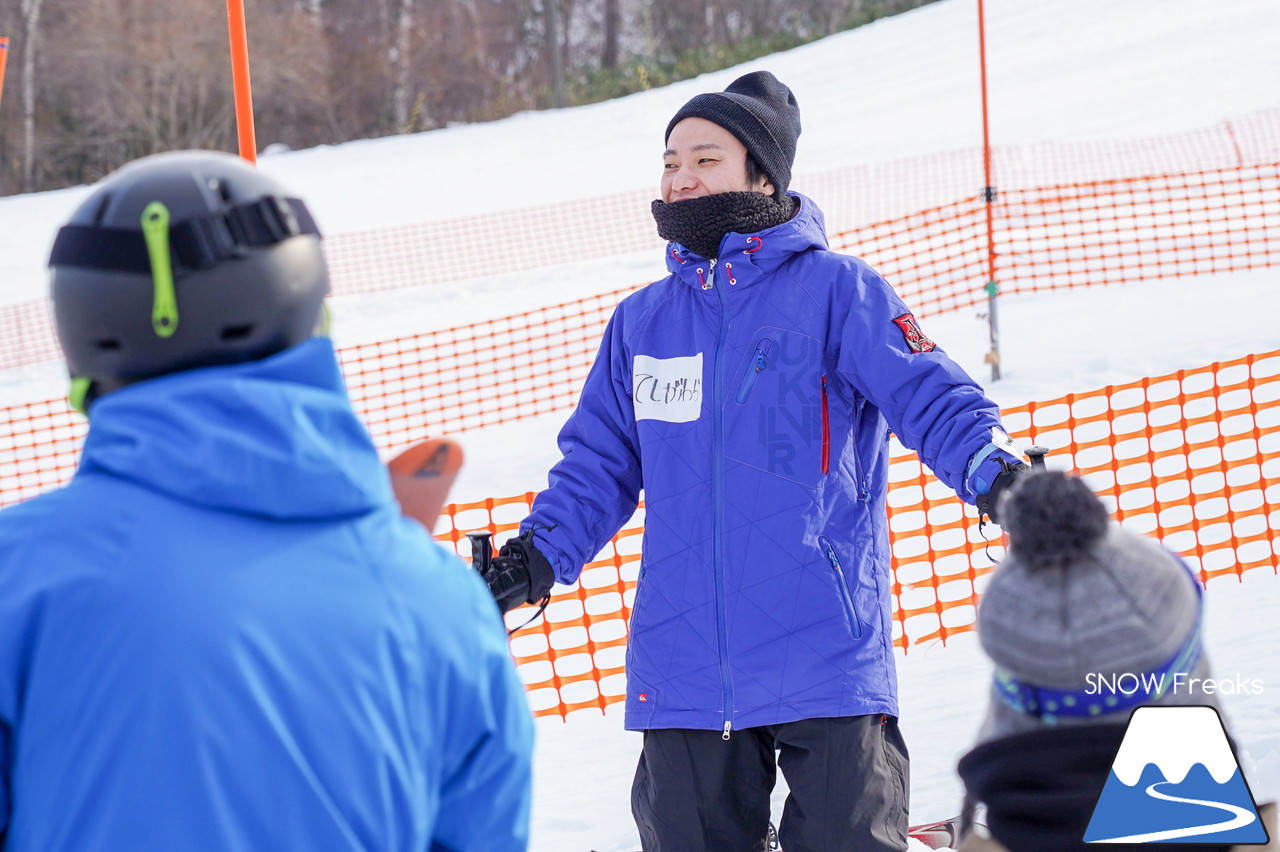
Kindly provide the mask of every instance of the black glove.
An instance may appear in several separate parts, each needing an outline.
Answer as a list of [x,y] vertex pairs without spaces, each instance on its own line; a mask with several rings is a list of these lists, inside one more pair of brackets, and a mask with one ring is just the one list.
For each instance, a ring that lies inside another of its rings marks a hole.
[[977,496],[976,503],[980,516],[985,515],[994,523],[999,524],[998,507],[1000,496],[1014,484],[1019,477],[1031,471],[1031,466],[1021,462],[1010,463],[1001,459],[1000,463],[1003,469],[995,478],[987,493]]
[[548,596],[555,581],[554,570],[549,562],[532,542],[532,530],[509,540],[501,547],[498,556],[492,558],[481,570],[481,575],[504,614],[525,603],[538,603]]

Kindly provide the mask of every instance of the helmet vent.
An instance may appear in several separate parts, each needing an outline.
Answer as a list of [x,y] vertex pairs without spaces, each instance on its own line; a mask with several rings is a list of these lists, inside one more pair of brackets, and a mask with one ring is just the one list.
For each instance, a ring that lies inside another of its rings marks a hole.
[[92,219],[93,224],[98,226],[102,225],[106,215],[107,209],[111,200],[111,193],[107,192],[103,196],[94,212]]
[[245,325],[229,326],[222,329],[220,337],[223,342],[233,342],[243,340],[249,337],[254,330],[254,326],[250,324]]
[[232,203],[232,196],[230,187],[227,181],[219,179],[215,179],[210,182],[214,185],[212,187],[217,192],[219,196],[225,203]]
[[123,348],[121,342],[116,339],[105,339],[101,340],[95,341],[94,346],[101,351],[117,351]]

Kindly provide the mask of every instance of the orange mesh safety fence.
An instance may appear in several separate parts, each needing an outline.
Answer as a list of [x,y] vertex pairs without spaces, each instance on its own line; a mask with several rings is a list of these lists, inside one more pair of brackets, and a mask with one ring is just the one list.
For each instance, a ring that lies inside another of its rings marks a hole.
[[[1018,263],[1026,238],[1043,233],[1056,238],[1054,215],[1065,215],[1083,229],[1143,231],[1196,228],[1212,210],[1225,217],[1244,216],[1275,201],[1276,187],[1258,167],[1275,168],[1275,152],[1280,145],[1280,110],[1270,110],[1190,132],[1153,138],[1015,146],[994,149],[999,266]],[[984,298],[986,244],[980,151],[963,150],[797,176],[795,187],[821,201],[834,247],[863,255],[884,271],[918,312],[925,314],[967,306]],[[337,296],[491,276],[652,249],[661,245],[648,209],[653,191],[640,191],[371,231],[331,235],[324,244]],[[59,351],[44,300],[0,306],[0,370],[59,358]],[[1163,197],[1159,178],[1145,189],[1127,182],[1148,175],[1170,176]],[[1241,250],[1256,259],[1257,251],[1237,242],[1214,245],[1217,250]],[[1148,192],[1149,201],[1135,202],[1129,192]],[[1220,175],[1197,185],[1195,175]]]
[[342,349],[343,370],[354,402],[379,446],[393,450],[431,435],[453,433],[515,421],[571,407],[600,344],[602,331],[616,305],[633,287],[501,319]]
[[[657,189],[642,190],[388,229],[337,235],[327,240],[326,251],[333,273],[335,295],[344,295],[482,277],[661,247],[649,209]],[[1087,183],[1138,176],[1237,168],[1273,162],[1280,137],[1280,108],[1187,132],[1148,138],[1055,143],[995,148],[993,157],[997,186],[1010,189],[1073,183]],[[983,183],[981,150],[959,150],[801,175],[793,182],[796,189],[821,200],[829,231],[839,232],[980,194]],[[659,174],[655,158],[654,187]]]
[[[1133,179],[1005,193],[999,207],[999,281],[1005,294],[1267,267],[1280,264],[1280,163],[1216,172]],[[514,421],[571,407],[599,343],[601,332],[617,301],[637,287],[630,287],[509,317],[347,348],[341,353],[352,397],[381,446],[396,448],[431,434],[452,433]],[[920,317],[985,303],[986,247],[983,202],[971,199],[835,236],[834,247],[862,255],[881,270]],[[498,372],[518,373],[518,381],[497,380]],[[28,435],[21,441],[42,442],[48,438]],[[20,406],[9,416],[23,422]],[[14,436],[25,427],[10,425]]]
[[[352,401],[379,446],[390,452],[428,436],[450,434],[514,421],[571,407],[598,347],[602,330],[618,301],[634,287],[506,318],[342,349],[339,354]],[[85,428],[85,419],[71,410],[64,399],[0,406],[0,506],[19,502],[63,481],[74,470]]]
[[613,195],[392,228],[335,235],[325,239],[325,253],[330,269],[334,294],[340,296],[492,276],[512,272],[558,266],[595,257],[616,256],[650,248],[660,252],[663,245],[649,211],[654,191],[633,191]]
[[86,419],[71,410],[66,399],[58,399],[0,407],[0,507],[20,502],[63,483],[74,473],[87,424]]
[[[1071,466],[1084,475],[1128,528],[1154,536],[1188,559],[1203,581],[1265,568],[1275,573],[1280,546],[1280,351],[1276,351],[1004,410],[1004,421],[1014,435],[1051,447],[1054,467]],[[1002,551],[998,541],[984,542],[972,511],[926,471],[915,455],[896,445],[891,459],[888,501],[892,546],[893,643],[903,650],[973,630],[983,580]],[[624,700],[625,643],[639,565],[644,516],[642,507],[572,586],[558,589],[543,618],[513,637],[512,648],[536,714],[565,716],[576,710],[605,707]],[[535,497],[531,494],[446,507],[445,530],[436,532],[465,555],[464,532],[486,529],[501,534],[515,530]],[[533,612],[527,606],[507,616],[513,627]]]
[[[1275,566],[1280,547],[1280,350],[1003,411],[1010,433],[1054,448],[1055,467],[1069,463],[1084,473],[1128,526],[1157,537],[1192,560],[1204,579]],[[888,504],[893,547],[894,643],[903,650],[972,629],[981,579],[993,566],[971,513],[923,468],[915,456],[899,447],[891,459]],[[518,636],[512,645],[538,713],[564,715],[575,709],[604,706],[622,700],[623,649],[638,565],[643,509],[584,571],[577,584],[557,593],[543,620]],[[0,408],[0,506],[23,500],[66,480],[73,471],[85,426],[62,399]],[[512,530],[527,513],[532,494],[447,507],[442,537],[457,544],[463,532],[485,529],[500,533]],[[379,444],[405,443],[417,425],[384,433]],[[378,374],[379,383],[394,384],[387,375]]]
[[[1155,137],[1067,142],[1049,142],[1019,146],[994,146],[993,151],[993,181],[999,191],[1045,186],[1081,183],[1094,183],[1126,178],[1241,168],[1275,162],[1280,129],[1280,109],[1271,109],[1225,121],[1211,126],[1180,133]],[[960,196],[934,198],[931,204],[938,204]]]
[[[1280,265],[1280,166],[1279,162],[1238,168],[1001,192],[994,206],[996,276],[1000,293],[1011,294],[1245,270]],[[975,198],[831,236],[832,248],[860,255],[879,270],[920,317],[986,303],[987,255],[985,202]]]
[[1238,271],[1280,265],[1280,162],[1231,169],[1008,192],[996,209],[998,279],[1002,292],[1017,293]]
[[898,219],[832,235],[830,239],[831,249],[861,256],[886,278],[917,317],[925,317],[987,302],[985,285],[988,258],[985,205],[979,197],[921,211]]
[[[602,331],[618,301],[636,288],[632,287],[510,317],[347,348],[339,352],[350,397],[378,445],[389,453],[428,436],[451,434],[515,421],[571,407],[598,348]],[[0,506],[20,502],[64,480],[74,469],[85,427],[84,418],[72,411],[65,400],[59,399],[0,407]]]
[[60,359],[62,355],[56,336],[48,299],[43,299],[4,305],[0,305],[0,370]]

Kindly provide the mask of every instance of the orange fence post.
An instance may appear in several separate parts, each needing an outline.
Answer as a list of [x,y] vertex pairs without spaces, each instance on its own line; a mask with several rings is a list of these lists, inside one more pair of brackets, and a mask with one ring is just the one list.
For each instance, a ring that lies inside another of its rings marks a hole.
[[9,43],[8,37],[0,36],[0,102],[2,102],[5,71],[8,53]]
[[983,140],[984,182],[984,195],[986,211],[987,265],[987,283],[989,336],[991,348],[985,359],[991,365],[993,381],[1001,379],[997,309],[997,287],[995,273],[994,224],[993,220],[996,192],[992,178],[992,155],[989,133],[989,119],[985,46],[984,0],[977,0]]
[[227,0],[228,21],[236,121],[240,156],[250,162],[256,164],[256,144],[253,115],[246,26],[243,0]]

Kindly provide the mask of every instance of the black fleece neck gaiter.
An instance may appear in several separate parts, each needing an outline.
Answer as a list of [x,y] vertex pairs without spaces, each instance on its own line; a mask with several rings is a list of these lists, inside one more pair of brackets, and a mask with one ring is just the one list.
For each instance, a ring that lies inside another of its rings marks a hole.
[[721,240],[729,233],[755,233],[780,224],[791,218],[797,208],[797,200],[791,196],[784,196],[780,199],[761,193],[748,191],[722,193],[671,203],[655,200],[651,207],[661,238],[675,242],[705,258],[712,259],[718,256]]

